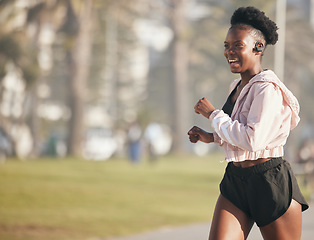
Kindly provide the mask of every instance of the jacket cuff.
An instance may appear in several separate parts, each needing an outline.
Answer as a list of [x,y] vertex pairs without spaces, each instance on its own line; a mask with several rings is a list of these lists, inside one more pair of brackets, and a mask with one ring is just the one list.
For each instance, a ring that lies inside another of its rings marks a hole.
[[224,143],[223,142],[219,136],[216,132],[213,132],[214,142],[215,143],[219,144],[220,146]]
[[209,118],[211,121],[214,117],[215,119],[215,116],[222,110],[217,109],[213,111],[209,117]]

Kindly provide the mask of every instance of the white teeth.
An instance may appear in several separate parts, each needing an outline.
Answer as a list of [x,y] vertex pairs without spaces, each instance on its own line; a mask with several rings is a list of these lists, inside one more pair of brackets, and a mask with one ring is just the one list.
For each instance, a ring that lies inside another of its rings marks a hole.
[[238,60],[228,60],[230,64],[231,63],[236,62]]

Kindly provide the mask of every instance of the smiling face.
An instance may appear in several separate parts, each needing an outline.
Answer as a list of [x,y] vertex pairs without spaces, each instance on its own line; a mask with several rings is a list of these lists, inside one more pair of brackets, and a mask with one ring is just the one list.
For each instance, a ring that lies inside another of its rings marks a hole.
[[249,74],[248,75],[252,76],[258,73],[262,70],[261,63],[261,52],[257,52],[255,49],[255,45],[257,41],[251,33],[252,28],[248,26],[242,27],[244,26],[236,26],[229,29],[224,44],[225,47],[224,54],[229,64],[231,72],[235,73],[239,73],[243,75]]

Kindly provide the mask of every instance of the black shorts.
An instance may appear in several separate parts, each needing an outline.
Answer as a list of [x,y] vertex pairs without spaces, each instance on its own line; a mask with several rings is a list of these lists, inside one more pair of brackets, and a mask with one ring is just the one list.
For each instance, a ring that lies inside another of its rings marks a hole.
[[247,168],[236,167],[232,162],[228,163],[223,179],[220,184],[220,190],[222,195],[230,201],[237,207],[243,211],[247,216],[255,221],[258,227],[262,227],[274,221],[284,214],[289,207],[293,198],[302,205],[302,211],[306,210],[309,206],[305,200],[299,188],[297,181],[289,163],[280,157],[281,158],[274,158],[266,162]]

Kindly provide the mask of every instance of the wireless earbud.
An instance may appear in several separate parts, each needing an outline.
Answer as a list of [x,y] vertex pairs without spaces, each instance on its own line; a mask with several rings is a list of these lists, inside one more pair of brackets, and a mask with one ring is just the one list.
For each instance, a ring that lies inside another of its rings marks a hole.
[[257,46],[262,42],[256,42],[255,45],[255,51],[259,52],[263,52],[264,48],[265,47]]

